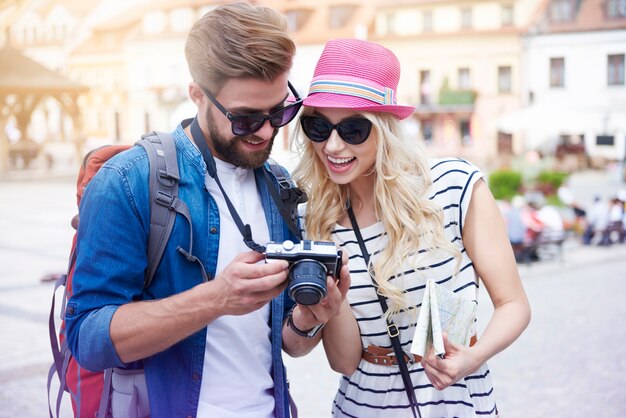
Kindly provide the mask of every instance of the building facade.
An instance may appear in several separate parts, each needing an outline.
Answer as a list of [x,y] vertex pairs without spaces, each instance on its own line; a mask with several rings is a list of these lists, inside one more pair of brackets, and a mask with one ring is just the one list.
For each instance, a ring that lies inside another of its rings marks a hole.
[[[363,1],[319,0],[314,3],[304,0],[257,0],[284,13],[298,48],[290,80],[301,94],[306,94],[314,66],[328,38],[353,37],[376,41],[394,50],[402,65],[398,101],[416,106],[416,113],[407,120],[407,129],[431,156],[455,155],[467,158],[488,169],[507,164],[513,157],[537,149],[546,152],[575,148],[582,142],[585,154],[616,160],[624,158],[625,105],[624,68],[626,0],[375,0]],[[133,142],[147,130],[167,130],[183,118],[194,116],[195,108],[186,96],[190,79],[184,55],[184,43],[189,28],[202,15],[223,1],[197,0],[121,1],[83,2],[79,0],[33,0],[19,2],[20,9],[2,22],[10,28],[12,41],[28,56],[90,88],[79,99],[83,141],[89,148],[103,142]],[[73,137],[62,110],[45,105],[40,109],[57,137]],[[276,146],[288,147],[289,126]]]
[[602,167],[607,160],[622,161],[626,156],[626,89],[624,71],[626,48],[626,0],[553,0],[546,3],[523,38],[522,59],[526,76],[521,93],[523,111],[503,119],[503,127],[522,139],[527,149],[539,149],[545,153],[556,154],[565,169],[571,170],[589,165]]

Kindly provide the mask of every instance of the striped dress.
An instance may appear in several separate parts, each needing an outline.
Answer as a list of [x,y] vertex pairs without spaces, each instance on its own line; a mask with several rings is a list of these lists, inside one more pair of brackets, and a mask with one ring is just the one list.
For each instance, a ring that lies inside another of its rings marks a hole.
[[[430,254],[420,251],[424,259],[419,263],[429,268],[408,271],[402,278],[393,278],[390,280],[402,280],[401,286],[407,290],[407,297],[418,309],[421,305],[426,282],[429,277],[471,300],[477,300],[478,282],[472,263],[465,251],[461,238],[461,232],[474,185],[483,175],[477,168],[464,160],[454,159],[430,160],[433,184],[428,197],[443,208],[446,237],[460,249],[462,256],[459,276],[452,278],[457,261],[448,253]],[[342,376],[339,389],[333,403],[332,412],[334,416],[362,418],[381,417],[412,417],[402,379],[398,367],[372,364],[362,359],[357,369],[351,376]],[[476,372],[442,391],[433,388],[419,363],[409,368],[422,418],[498,416],[488,367],[484,365]],[[392,349],[381,307],[376,295],[353,230],[337,225],[332,238],[348,254],[351,277],[351,286],[347,296],[359,325],[363,347],[374,345]],[[380,222],[361,229],[366,246],[373,260],[386,244],[386,235]],[[405,313],[393,317],[400,330],[400,340],[405,351],[409,351],[414,333],[417,316],[414,310],[413,314]]]

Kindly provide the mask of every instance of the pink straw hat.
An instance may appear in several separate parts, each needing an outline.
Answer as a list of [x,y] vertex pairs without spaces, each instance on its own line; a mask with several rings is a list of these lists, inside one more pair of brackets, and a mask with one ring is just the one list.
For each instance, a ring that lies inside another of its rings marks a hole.
[[404,119],[413,114],[415,108],[411,106],[402,106],[396,104],[396,91],[400,75],[400,63],[392,51],[378,44],[366,41],[354,39],[335,39],[327,42],[315,69],[314,75],[308,95],[303,101],[303,105],[308,107],[352,109],[375,112],[385,112],[390,113],[400,119]]

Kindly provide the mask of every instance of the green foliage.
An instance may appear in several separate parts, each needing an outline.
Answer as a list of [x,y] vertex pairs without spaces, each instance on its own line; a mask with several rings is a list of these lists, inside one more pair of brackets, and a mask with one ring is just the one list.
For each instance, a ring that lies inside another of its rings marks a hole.
[[443,105],[463,105],[474,104],[476,96],[475,92],[467,90],[450,90],[448,91],[441,91],[439,99],[439,103]]
[[490,190],[496,199],[501,200],[509,200],[519,192],[522,185],[523,178],[521,173],[517,171],[503,169],[492,172],[489,176],[489,180],[488,181]]
[[537,189],[543,192],[547,196],[554,195],[558,189],[565,181],[568,177],[568,173],[559,171],[551,171],[545,170],[538,173],[536,180]]
[[439,92],[439,104],[444,105],[465,105],[474,104],[476,97],[476,92],[471,90],[454,90],[450,88],[448,78],[446,77],[443,82]]
[[566,206],[561,201],[556,194],[552,194],[554,195],[550,195],[546,196],[546,199],[545,204],[557,207],[561,207]]

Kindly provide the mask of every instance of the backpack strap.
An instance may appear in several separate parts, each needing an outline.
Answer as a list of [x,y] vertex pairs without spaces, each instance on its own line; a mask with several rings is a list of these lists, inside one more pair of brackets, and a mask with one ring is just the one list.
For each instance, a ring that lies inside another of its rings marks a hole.
[[[67,277],[66,273],[57,279],[53,293],[51,308],[49,316],[49,334],[53,357],[53,362],[49,370],[47,382],[47,392],[49,412],[50,418],[54,416],[60,417],[60,410],[63,393],[66,389],[66,380],[65,371],[67,370],[70,357],[69,348],[65,339],[60,344],[56,334],[56,330],[54,318],[54,311],[56,304],[56,292],[60,286],[64,286],[63,300],[63,307],[62,312],[64,312],[65,300],[67,297],[67,288],[65,288]],[[56,404],[56,415],[53,415],[51,404],[51,393],[52,381],[55,374],[59,377],[59,386]],[[74,255],[70,258],[73,259]]]
[[109,368],[104,370],[103,381],[104,379],[103,388],[100,404],[95,418],[106,418],[108,417],[110,401],[112,386],[112,377],[113,369]]
[[152,132],[143,136],[138,143],[145,149],[149,159],[150,172],[149,177],[149,192],[151,220],[148,241],[148,265],[145,276],[144,288],[148,287],[153,278],[173,227],[175,213],[172,209],[173,203],[178,195],[178,182],[180,178],[178,168],[175,146],[170,134]]
[[[307,196],[294,182],[285,170],[272,159],[270,158],[264,166],[264,177],[271,195],[280,213],[290,230],[298,239],[302,239],[301,232],[298,221],[298,205],[307,201]],[[272,178],[278,185],[278,190],[272,180]]]
[[149,159],[150,172],[149,176],[150,222],[150,228],[147,253],[148,257],[148,265],[145,275],[144,288],[148,287],[151,283],[163,254],[173,227],[177,212],[181,214],[189,223],[190,238],[188,251],[178,246],[178,250],[191,262],[196,262],[200,265],[203,276],[206,282],[207,278],[204,268],[197,258],[192,255],[193,233],[191,215],[187,206],[178,196],[178,186],[180,177],[175,143],[171,134],[155,131],[144,135],[137,143],[145,149]]

